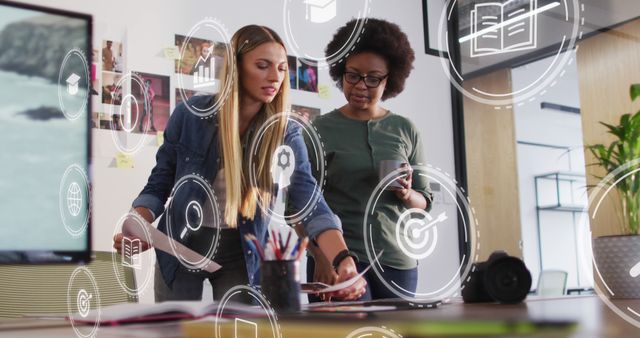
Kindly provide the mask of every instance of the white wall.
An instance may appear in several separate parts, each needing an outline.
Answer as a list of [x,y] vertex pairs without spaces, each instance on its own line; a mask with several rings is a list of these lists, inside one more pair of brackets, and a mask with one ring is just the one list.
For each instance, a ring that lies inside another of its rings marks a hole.
[[[581,115],[539,108],[542,101],[579,108],[578,74],[575,61],[566,67],[564,76],[559,78],[556,85],[537,101],[515,107],[518,167],[523,250],[525,262],[532,273],[534,280],[533,288],[535,288],[540,270],[540,256],[538,250],[539,237],[536,218],[536,195],[534,181],[535,176],[552,172],[572,172],[584,175],[585,171],[581,124]],[[585,272],[580,270],[577,263],[576,246],[581,247],[581,243],[576,243],[576,236],[582,214],[578,213],[551,211],[541,211],[539,220],[542,246],[542,269],[557,269],[569,272],[568,287],[583,287],[592,285]],[[549,60],[541,60],[512,70],[513,90],[518,89],[535,79]],[[586,184],[583,180],[571,187],[566,184],[560,187],[562,204],[586,204]],[[555,186],[552,182],[541,183],[538,192],[540,206],[551,205],[557,202]],[[567,148],[561,149],[525,144],[521,142],[535,143]]]
[[[135,1],[113,0],[108,2],[69,0],[61,0],[54,3],[58,8],[91,14],[94,18],[94,48],[98,50],[103,39],[111,39],[125,43],[126,71],[135,71],[172,76],[171,90],[173,107],[175,82],[173,61],[161,57],[163,49],[173,45],[175,34],[186,35],[193,25],[206,17],[213,17],[225,25],[230,34],[245,24],[263,24],[271,27],[284,37],[282,1],[260,1],[256,0],[218,1],[191,0],[171,1]],[[420,0],[390,2],[373,0],[369,17],[384,18],[399,24],[408,35],[416,54],[415,68],[407,82],[406,89],[402,95],[385,103],[386,108],[411,119],[418,127],[422,133],[429,163],[453,175],[454,169],[449,83],[443,72],[438,58],[424,54],[422,8]],[[110,250],[112,237],[119,218],[129,209],[131,201],[135,198],[146,182],[147,177],[155,162],[154,156],[157,149],[152,138],[134,157],[135,169],[119,169],[110,167],[116,152],[109,131],[94,130],[93,185],[94,189],[93,214],[93,250]],[[421,283],[437,284],[442,271],[454,271],[458,257],[457,230],[454,223],[447,227],[447,240],[431,263],[420,265]],[[330,99],[322,99],[316,94],[293,90],[292,103],[321,108],[324,113],[345,103],[340,92],[331,85],[327,70],[320,70],[319,83],[330,85]],[[311,41],[317,41],[322,50],[334,31],[328,30],[304,36]],[[153,301],[153,293],[151,288],[142,295],[141,302]],[[44,0],[22,1],[47,6],[54,6],[52,2]],[[99,104],[93,111],[105,111]]]

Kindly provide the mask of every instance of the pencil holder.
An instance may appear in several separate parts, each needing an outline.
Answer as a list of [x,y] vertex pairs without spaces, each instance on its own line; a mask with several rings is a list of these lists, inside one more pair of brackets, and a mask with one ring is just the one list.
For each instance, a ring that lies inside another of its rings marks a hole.
[[271,304],[275,311],[279,313],[295,313],[300,312],[300,289],[299,262],[296,260],[269,260],[261,262],[261,275],[260,280],[262,293]]

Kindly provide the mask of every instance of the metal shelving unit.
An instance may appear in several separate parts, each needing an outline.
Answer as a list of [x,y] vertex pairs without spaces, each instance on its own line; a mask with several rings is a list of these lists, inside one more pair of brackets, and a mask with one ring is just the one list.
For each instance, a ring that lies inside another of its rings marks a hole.
[[[547,211],[558,212],[568,212],[572,214],[572,220],[575,234],[576,230],[576,214],[585,212],[586,204],[577,203],[574,199],[574,192],[576,188],[586,188],[586,178],[584,174],[571,172],[560,172],[558,171],[534,176],[536,201],[536,220],[538,236],[538,250],[540,271],[543,271],[542,239],[540,214]],[[555,190],[555,203],[541,205],[540,201],[541,183],[547,181],[551,181]],[[563,194],[561,194],[561,189],[569,189],[570,193],[570,199],[566,201],[562,199]],[[576,252],[576,266],[579,266],[578,255],[578,247],[577,238],[574,237]],[[577,280],[580,281],[579,268],[577,270]]]

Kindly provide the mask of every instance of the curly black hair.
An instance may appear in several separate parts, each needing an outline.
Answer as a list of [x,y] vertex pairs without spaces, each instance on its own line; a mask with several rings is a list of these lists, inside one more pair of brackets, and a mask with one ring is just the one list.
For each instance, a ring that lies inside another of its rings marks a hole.
[[[415,54],[406,35],[398,25],[381,19],[369,18],[365,24],[359,38],[348,55],[352,55],[364,52],[369,52],[377,54],[386,60],[389,71],[386,87],[382,96],[382,100],[394,97],[403,91],[405,82],[414,66]],[[349,43],[349,39],[355,31],[359,20],[353,19],[337,31],[325,49],[325,56],[335,55]],[[338,88],[342,89],[342,77],[345,72],[346,60],[342,60],[331,65],[329,72],[331,77],[336,83]]]

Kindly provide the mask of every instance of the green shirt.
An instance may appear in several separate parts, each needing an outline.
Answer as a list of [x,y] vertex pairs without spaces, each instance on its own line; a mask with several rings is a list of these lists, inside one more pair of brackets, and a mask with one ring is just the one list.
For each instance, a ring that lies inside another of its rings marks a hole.
[[[349,118],[337,109],[327,114],[318,116],[313,122],[319,133],[324,144],[326,167],[324,194],[326,201],[332,210],[342,221],[344,237],[349,248],[356,253],[361,262],[368,262],[365,246],[363,223],[366,206],[379,180],[378,166],[382,160],[400,160],[415,165],[425,165],[421,138],[415,127],[408,119],[390,112],[380,119],[364,121]],[[383,191],[369,220],[372,227],[373,240],[376,250],[383,247],[384,251],[381,257],[381,264],[399,269],[410,269],[417,266],[417,262],[403,253],[396,242],[395,229],[396,223],[406,208],[393,191]],[[428,181],[424,176],[414,174],[412,178],[412,188],[425,196],[430,207],[431,195],[428,188]],[[313,157],[313,151],[308,152]],[[317,179],[319,173],[314,173]],[[315,159],[311,158],[313,164]]]

